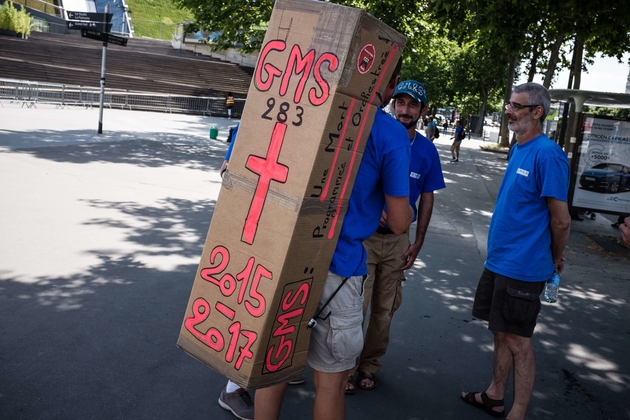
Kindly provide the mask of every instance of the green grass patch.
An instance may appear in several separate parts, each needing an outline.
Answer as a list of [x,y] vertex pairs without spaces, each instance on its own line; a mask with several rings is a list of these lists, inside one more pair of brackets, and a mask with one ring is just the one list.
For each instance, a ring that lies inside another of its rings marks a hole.
[[175,31],[177,25],[187,20],[192,20],[193,16],[191,12],[177,8],[171,0],[127,0],[128,5],[131,12],[132,23],[136,37],[145,37],[157,39],[170,40]]

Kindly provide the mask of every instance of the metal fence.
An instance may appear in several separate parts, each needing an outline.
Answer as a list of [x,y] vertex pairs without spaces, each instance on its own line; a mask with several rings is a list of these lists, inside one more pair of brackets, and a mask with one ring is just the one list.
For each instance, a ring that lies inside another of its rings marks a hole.
[[[171,112],[190,114],[201,114],[205,116],[227,116],[227,110],[224,97],[205,97],[183,96],[131,91],[106,88],[103,99],[104,107],[128,110],[138,110]],[[100,107],[100,88],[71,85],[35,82],[0,78],[0,104],[4,101],[15,103],[21,103],[22,107],[37,107],[38,103],[54,104],[59,108],[72,106],[91,107]],[[237,118],[241,116],[245,101],[237,98],[231,115]]]

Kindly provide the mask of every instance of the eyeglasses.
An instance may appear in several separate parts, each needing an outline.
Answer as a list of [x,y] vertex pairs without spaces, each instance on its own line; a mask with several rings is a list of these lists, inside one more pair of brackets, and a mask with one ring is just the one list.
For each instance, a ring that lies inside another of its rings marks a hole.
[[509,102],[504,104],[504,109],[507,110],[508,108],[512,108],[516,111],[518,111],[524,108],[528,108],[532,109],[543,105],[534,104],[536,105],[524,105],[514,102]]

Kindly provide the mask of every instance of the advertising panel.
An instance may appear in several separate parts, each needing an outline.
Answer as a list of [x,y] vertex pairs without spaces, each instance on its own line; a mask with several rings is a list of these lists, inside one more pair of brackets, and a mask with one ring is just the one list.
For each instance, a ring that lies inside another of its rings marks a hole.
[[630,213],[630,121],[591,115],[583,115],[581,142],[578,147],[578,163],[573,184],[571,207],[607,213]]

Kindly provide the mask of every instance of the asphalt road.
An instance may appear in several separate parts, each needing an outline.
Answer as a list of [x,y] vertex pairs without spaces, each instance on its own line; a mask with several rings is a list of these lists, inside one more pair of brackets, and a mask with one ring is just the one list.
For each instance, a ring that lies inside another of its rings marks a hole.
[[[231,120],[197,116],[104,110],[104,135],[96,135],[98,112],[93,109],[20,108],[18,103],[0,103],[0,419],[175,419],[188,418],[233,419],[216,401],[226,380],[175,346],[201,250],[221,181],[218,173],[226,148],[225,139]],[[470,315],[475,288],[485,260],[487,229],[506,162],[505,155],[479,150],[479,141],[465,139],[460,163],[450,163],[448,134],[436,141],[448,187],[436,194],[434,214],[422,252],[407,276],[402,307],[395,315],[390,348],[384,359],[378,388],[347,396],[347,419],[487,419],[488,415],[459,401],[459,391],[483,390],[489,384],[492,366],[492,336],[484,324]],[[544,304],[535,334],[538,373],[528,419],[630,419],[629,315],[630,253],[615,241],[619,233],[609,226],[615,218],[601,216],[573,223],[559,303]],[[289,388],[282,414],[282,419],[310,419],[314,392],[311,373],[307,367],[307,384]],[[210,125],[220,127],[218,140],[207,138]],[[511,405],[511,385],[505,403]]]

